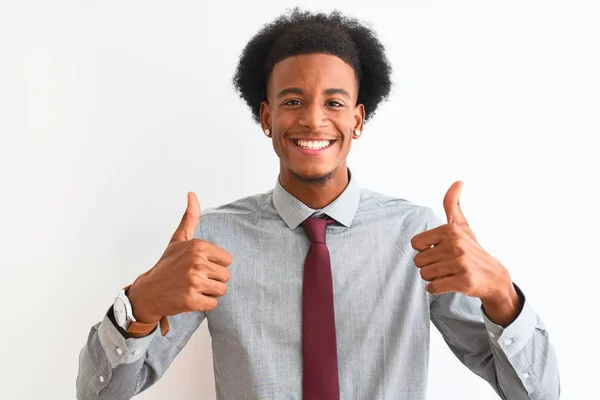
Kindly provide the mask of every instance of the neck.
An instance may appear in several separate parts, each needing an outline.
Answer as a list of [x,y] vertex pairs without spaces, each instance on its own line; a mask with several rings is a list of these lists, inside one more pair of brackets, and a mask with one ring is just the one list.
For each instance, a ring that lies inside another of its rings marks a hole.
[[280,170],[280,183],[285,190],[307,206],[313,209],[322,209],[334,201],[345,189],[349,182],[349,175],[345,163],[331,173],[331,175],[328,179],[311,181],[300,177],[288,169],[282,166]]

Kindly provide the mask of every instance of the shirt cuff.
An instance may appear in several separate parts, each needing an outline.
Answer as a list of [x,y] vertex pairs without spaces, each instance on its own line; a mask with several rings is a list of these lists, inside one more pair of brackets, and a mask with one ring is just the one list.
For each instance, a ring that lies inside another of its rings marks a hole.
[[120,364],[127,364],[135,362],[141,358],[145,353],[156,333],[159,329],[155,329],[148,335],[141,338],[126,338],[121,334],[106,314],[100,325],[98,331],[100,342],[113,369]]
[[536,325],[537,317],[533,309],[518,286],[513,284],[522,302],[522,308],[516,319],[508,326],[504,328],[492,322],[487,316],[481,305],[481,310],[486,328],[488,332],[492,344],[500,348],[506,355],[510,359],[523,349],[529,341],[534,333]]

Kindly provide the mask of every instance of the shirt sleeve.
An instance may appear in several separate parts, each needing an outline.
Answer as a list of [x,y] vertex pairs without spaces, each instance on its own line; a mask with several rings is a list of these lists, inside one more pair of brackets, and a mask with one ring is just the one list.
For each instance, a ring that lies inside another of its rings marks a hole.
[[102,321],[92,326],[85,345],[82,349],[79,356],[79,368],[76,384],[77,400],[110,400],[130,399],[135,395],[147,389],[159,380],[205,318],[205,312],[192,312],[169,317],[171,328],[166,336],[162,336],[160,329],[156,328],[152,333],[145,337],[139,338],[125,338],[106,314]]
[[[495,324],[486,316],[480,300],[460,293],[447,293],[431,297],[430,313],[431,319],[449,347],[458,359],[473,372],[488,382],[501,398],[508,400],[526,399],[531,400],[552,400],[560,398],[560,382],[556,355],[544,323],[534,311],[529,301],[518,286],[514,285],[521,299],[522,308],[516,319],[505,328]],[[441,218],[434,214],[433,225],[429,229],[440,224]]]
[[[170,329],[164,337],[161,333],[159,326],[145,338],[126,338],[115,324],[111,307],[102,320],[91,327],[87,340],[79,355],[79,367],[76,382],[76,399],[81,400],[127,400],[149,388],[160,379],[206,317],[206,312],[187,312],[169,317]],[[193,237],[203,237],[199,223]]]

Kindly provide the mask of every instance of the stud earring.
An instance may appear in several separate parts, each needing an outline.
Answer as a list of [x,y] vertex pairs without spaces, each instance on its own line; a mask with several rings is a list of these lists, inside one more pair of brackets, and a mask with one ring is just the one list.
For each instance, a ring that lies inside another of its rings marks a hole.
[[356,129],[354,130],[354,134],[356,138],[361,137],[359,136],[363,133],[360,130]]
[[267,137],[270,137],[270,131],[267,127],[264,132]]

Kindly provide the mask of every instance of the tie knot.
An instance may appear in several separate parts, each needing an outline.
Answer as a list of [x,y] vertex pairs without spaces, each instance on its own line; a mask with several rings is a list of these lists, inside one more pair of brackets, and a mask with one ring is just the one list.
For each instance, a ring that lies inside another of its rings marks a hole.
[[328,217],[326,218],[308,217],[302,224],[306,231],[309,238],[312,243],[325,243],[325,234],[327,225],[328,225],[334,222],[334,220]]

